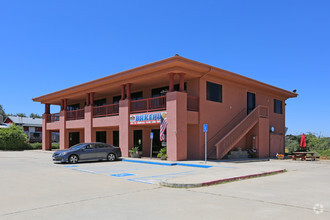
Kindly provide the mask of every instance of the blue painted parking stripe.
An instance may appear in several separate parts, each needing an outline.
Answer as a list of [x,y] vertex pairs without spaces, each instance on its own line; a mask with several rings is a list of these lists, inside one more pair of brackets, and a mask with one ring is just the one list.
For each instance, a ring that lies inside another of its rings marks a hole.
[[136,174],[124,173],[120,173],[118,174],[110,174],[110,176],[119,177],[133,176]]
[[65,165],[67,166],[63,166],[66,167],[78,167],[78,165]]
[[122,161],[129,162],[141,163],[148,164],[158,165],[171,166],[178,165],[175,163],[166,163],[158,162],[148,161],[138,160],[124,159],[123,157]]
[[74,170],[83,172],[97,174],[95,172],[88,170],[78,169],[74,168],[71,170]]
[[201,168],[209,168],[214,166],[209,165],[205,165],[193,164],[179,163],[178,163],[175,165],[182,166],[196,167]]

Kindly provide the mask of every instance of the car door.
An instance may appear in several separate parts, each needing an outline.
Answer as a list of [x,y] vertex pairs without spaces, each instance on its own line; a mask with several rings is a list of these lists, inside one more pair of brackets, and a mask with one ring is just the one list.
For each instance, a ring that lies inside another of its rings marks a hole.
[[104,159],[107,157],[108,152],[106,146],[103,144],[95,144],[95,149],[97,158]]
[[96,157],[95,147],[94,144],[87,144],[82,151],[80,155],[80,159],[84,160],[88,160],[95,159]]

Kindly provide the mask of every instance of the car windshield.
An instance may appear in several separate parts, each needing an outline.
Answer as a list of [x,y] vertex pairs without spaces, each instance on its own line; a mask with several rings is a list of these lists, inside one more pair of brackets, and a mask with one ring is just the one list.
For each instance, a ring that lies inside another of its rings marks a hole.
[[70,149],[74,149],[75,150],[80,149],[86,145],[84,144],[78,144],[76,145],[75,145],[69,148]]

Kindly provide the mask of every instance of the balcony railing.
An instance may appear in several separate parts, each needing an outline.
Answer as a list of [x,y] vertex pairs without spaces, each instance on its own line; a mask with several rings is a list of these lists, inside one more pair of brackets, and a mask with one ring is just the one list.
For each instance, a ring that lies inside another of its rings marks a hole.
[[187,97],[187,110],[190,111],[199,111],[199,99],[198,97],[188,96]]
[[101,106],[99,106],[93,107],[93,117],[103,117],[117,115],[119,114],[119,105],[118,103],[116,104],[112,104]]
[[137,100],[131,101],[131,113],[146,112],[152,111],[165,110],[166,108],[166,96],[162,96],[158,97],[152,98]]
[[84,119],[84,109],[77,109],[79,110],[75,110],[67,111],[67,120],[73,120]]
[[56,113],[52,114],[49,114],[47,117],[47,122],[53,122],[61,120],[60,119],[60,113]]

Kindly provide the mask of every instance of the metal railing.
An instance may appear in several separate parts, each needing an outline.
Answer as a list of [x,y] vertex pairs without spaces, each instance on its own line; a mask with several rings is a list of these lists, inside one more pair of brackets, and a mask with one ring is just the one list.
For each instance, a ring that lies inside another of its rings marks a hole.
[[135,100],[131,101],[131,108],[130,112],[132,113],[145,112],[153,111],[164,110],[166,109],[166,96],[159,96],[159,97],[143,99],[139,100]]
[[102,117],[118,115],[119,113],[119,105],[117,102],[116,104],[112,104],[101,106],[97,106],[93,107],[93,117]]
[[189,96],[187,96],[187,110],[190,111],[199,111],[199,97]]
[[266,118],[268,117],[268,107],[264,106],[258,106],[237,125],[226,135],[217,143],[215,144],[216,146],[217,159],[221,159],[224,156],[231,150],[233,146],[239,142],[241,138],[245,135],[257,124],[259,117]]
[[66,112],[67,120],[73,120],[84,119],[84,111],[85,113],[84,109],[77,109],[79,110],[74,110],[68,111]]
[[53,122],[61,120],[60,119],[60,113],[56,113],[52,114],[49,114],[47,117],[47,122]]

